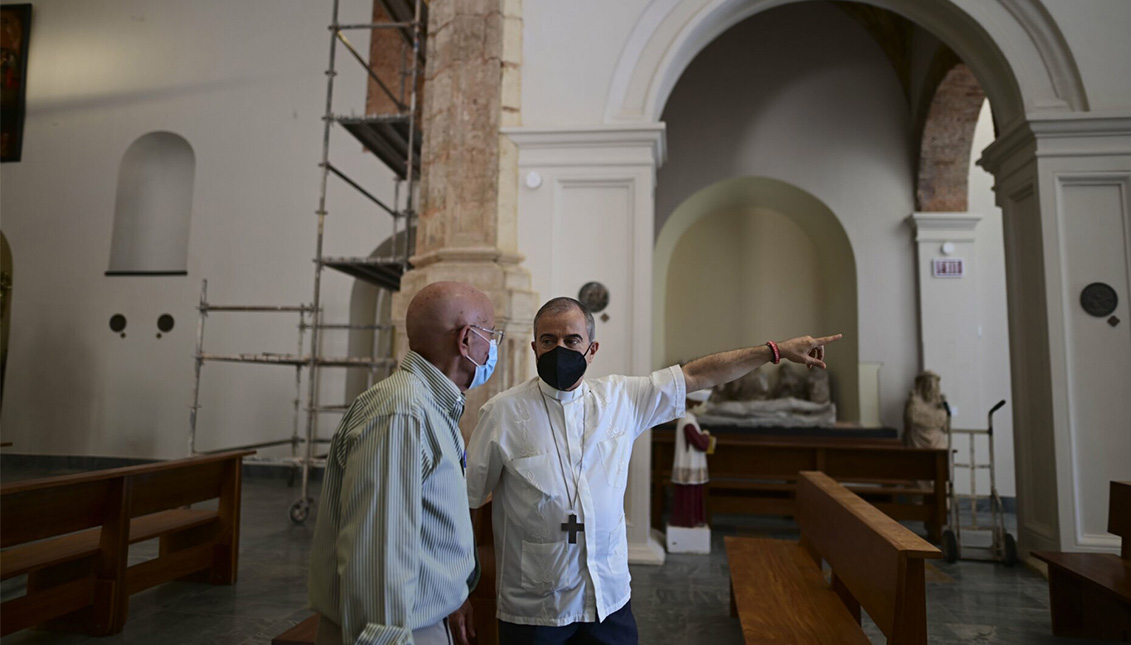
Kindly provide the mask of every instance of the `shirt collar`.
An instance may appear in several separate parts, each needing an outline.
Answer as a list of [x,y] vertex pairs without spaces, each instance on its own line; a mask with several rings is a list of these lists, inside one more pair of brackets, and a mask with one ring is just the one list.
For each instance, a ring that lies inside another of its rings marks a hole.
[[564,391],[551,387],[539,378],[537,384],[541,391],[545,396],[553,398],[563,403],[568,403],[577,400],[587,394],[589,389],[588,385],[583,381],[580,386],[571,391]]
[[465,396],[453,382],[436,367],[421,355],[413,351],[409,351],[401,361],[400,368],[421,378],[433,393],[436,406],[451,414],[457,419],[462,415],[465,403]]

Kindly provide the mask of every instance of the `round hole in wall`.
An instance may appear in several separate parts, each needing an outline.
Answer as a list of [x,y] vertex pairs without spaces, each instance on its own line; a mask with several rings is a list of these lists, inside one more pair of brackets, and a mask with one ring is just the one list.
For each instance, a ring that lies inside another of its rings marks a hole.
[[157,323],[159,330],[166,333],[172,330],[175,322],[173,317],[168,314],[162,314],[158,319]]
[[111,330],[115,332],[121,332],[125,329],[127,322],[125,316],[121,314],[115,314],[110,318],[109,325]]

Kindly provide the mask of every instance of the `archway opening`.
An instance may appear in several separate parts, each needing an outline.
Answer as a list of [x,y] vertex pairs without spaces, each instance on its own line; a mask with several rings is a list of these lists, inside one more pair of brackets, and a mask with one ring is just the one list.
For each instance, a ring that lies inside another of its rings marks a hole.
[[[357,279],[352,286],[349,309],[348,356],[367,358],[392,358],[395,354],[394,340],[395,336],[392,320],[392,292],[366,281]],[[348,405],[367,389],[390,373],[393,369],[347,369],[343,402]],[[405,248],[407,234],[403,231],[387,238],[375,248],[369,258],[392,258],[398,250]]]

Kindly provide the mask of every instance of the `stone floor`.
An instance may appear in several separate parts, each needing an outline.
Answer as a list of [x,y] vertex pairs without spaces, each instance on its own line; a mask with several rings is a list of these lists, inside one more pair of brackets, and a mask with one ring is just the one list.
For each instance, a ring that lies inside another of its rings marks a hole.
[[[96,639],[81,635],[28,630],[4,638],[4,645],[36,643],[134,643],[176,645],[181,643],[262,644],[307,617],[305,583],[313,518],[304,526],[291,524],[287,510],[298,494],[283,479],[245,478],[239,582],[229,587],[173,582],[131,597],[130,617],[122,634]],[[737,620],[728,615],[728,568],[721,541],[724,535],[768,535],[773,537],[796,538],[796,527],[786,519],[720,518],[714,529],[712,555],[671,555],[662,567],[632,566],[633,604],[642,644],[724,645],[743,642]],[[988,563],[961,561],[952,565],[937,561],[927,566],[928,628],[930,643],[967,643],[1068,644],[1086,642],[1052,637],[1045,580],[1024,566],[1010,568]],[[142,542],[131,551],[131,561],[147,559],[156,553],[156,544]],[[39,475],[6,467],[3,480]],[[885,642],[874,625],[867,623],[866,630],[875,643]],[[10,584],[5,585],[5,598],[21,592]]]

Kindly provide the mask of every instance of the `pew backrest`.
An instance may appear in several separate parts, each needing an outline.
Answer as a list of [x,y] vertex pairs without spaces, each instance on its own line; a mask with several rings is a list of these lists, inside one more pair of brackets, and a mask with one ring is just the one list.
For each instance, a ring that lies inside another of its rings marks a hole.
[[1108,520],[1108,532],[1122,537],[1121,558],[1125,560],[1131,560],[1131,482],[1111,481],[1110,486]]
[[926,636],[924,559],[942,557],[939,550],[821,472],[801,471],[798,486],[797,521],[801,531],[801,544],[819,566],[823,559],[833,571],[833,588],[857,618],[862,607],[892,643],[925,642]]
[[0,523],[0,549],[104,525],[107,515],[117,508],[128,508],[128,519],[168,509],[219,498],[224,502],[231,492],[238,489],[240,459],[255,451],[234,451],[185,459],[9,483],[0,487],[5,522]]

